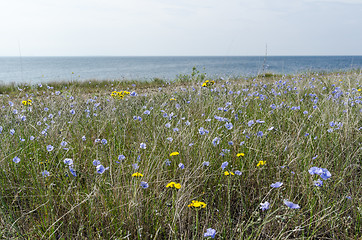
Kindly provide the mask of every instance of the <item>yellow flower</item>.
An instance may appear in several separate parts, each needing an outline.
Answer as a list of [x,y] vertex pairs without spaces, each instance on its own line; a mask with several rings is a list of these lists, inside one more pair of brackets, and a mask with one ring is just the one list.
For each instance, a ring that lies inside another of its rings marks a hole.
[[361,92],[362,90],[362,89],[359,89],[356,91]]
[[259,161],[257,165],[257,167],[262,166],[260,165],[265,165],[266,163],[266,161]]
[[181,184],[175,182],[171,182],[167,184],[166,187],[167,188],[173,188],[180,189],[181,188]]
[[132,177],[143,177],[143,174],[142,174],[138,172],[134,173],[133,172]]
[[246,155],[243,153],[239,153],[235,156],[239,157],[242,156],[242,157]]
[[28,104],[29,105],[31,106],[32,104],[32,100],[30,99],[29,98],[27,102]]
[[225,171],[224,174],[225,176],[232,175],[236,175],[234,173],[230,171],[229,173],[229,171]]
[[26,106],[28,102],[26,101],[22,101],[22,103],[25,107]]
[[200,201],[192,200],[191,204],[188,205],[189,208],[193,208],[198,209],[204,208],[208,205],[205,203]]
[[208,84],[204,83],[203,82],[202,87],[206,87],[207,85]]
[[169,155],[172,156],[180,155],[179,154],[179,152],[173,152]]
[[175,98],[171,98],[170,101],[176,101],[176,99]]

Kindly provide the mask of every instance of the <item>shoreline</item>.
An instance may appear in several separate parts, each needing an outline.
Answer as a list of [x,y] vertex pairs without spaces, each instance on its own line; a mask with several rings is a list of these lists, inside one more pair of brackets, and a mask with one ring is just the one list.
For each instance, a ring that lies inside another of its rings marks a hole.
[[214,80],[245,81],[252,79],[262,79],[275,80],[283,78],[287,78],[311,76],[324,77],[342,74],[362,75],[362,69],[350,69],[352,70],[345,71],[341,70],[328,72],[329,71],[308,72],[293,74],[280,74],[268,72],[254,76],[242,76],[223,78],[222,77],[216,78],[210,78],[203,74],[194,75],[190,74],[180,74],[173,80],[169,80],[156,77],[147,81],[133,80],[129,79],[111,80],[102,80],[92,79],[77,81],[78,80],[60,81],[54,81],[31,84],[23,83],[15,84],[17,83],[1,84],[0,82],[0,95],[5,94],[13,94],[19,92],[30,92],[36,90],[40,90],[46,87],[56,90],[65,90],[68,88],[78,88],[92,92],[92,89],[97,88],[99,90],[111,87],[120,87],[129,89],[133,88],[136,89],[153,88],[164,87],[168,85],[177,86],[195,84],[207,79]]

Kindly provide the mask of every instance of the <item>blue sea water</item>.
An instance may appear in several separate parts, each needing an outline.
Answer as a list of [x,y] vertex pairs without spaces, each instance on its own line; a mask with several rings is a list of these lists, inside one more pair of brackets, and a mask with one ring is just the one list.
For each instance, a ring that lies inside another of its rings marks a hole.
[[0,84],[15,83],[28,83],[33,84],[41,82],[44,83],[52,81],[70,81],[74,80],[78,81],[94,79],[101,80],[107,79],[150,80],[157,77],[167,80],[174,80],[178,74],[190,74],[195,65],[200,72],[206,73],[210,77],[228,77],[256,75],[265,72],[269,72],[283,74],[293,74],[311,71],[316,72],[323,71],[327,72],[332,71],[344,71],[358,68],[362,68],[362,56],[266,56],[268,57],[260,56],[219,56],[215,57],[0,57]]

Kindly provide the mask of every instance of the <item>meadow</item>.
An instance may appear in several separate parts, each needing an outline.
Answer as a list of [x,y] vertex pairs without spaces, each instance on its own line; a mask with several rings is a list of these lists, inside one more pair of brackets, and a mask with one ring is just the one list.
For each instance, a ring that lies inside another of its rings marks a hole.
[[362,75],[360,71],[328,73],[308,73],[296,75],[263,75],[255,77],[222,79],[209,79],[198,72],[169,83],[158,79],[148,83],[114,81],[57,83],[21,87],[1,86],[0,102],[0,235],[2,239],[277,239],[362,239],[361,145]]

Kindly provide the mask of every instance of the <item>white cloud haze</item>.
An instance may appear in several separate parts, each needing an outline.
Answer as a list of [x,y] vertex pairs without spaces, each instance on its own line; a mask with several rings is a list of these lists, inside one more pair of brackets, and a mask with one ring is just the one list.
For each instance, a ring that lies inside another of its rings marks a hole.
[[224,1],[208,0],[97,0],[64,0],[60,1],[44,0],[13,0],[0,2],[0,56],[19,56],[19,44],[22,56],[146,56],[183,55],[221,55],[225,56],[240,55],[244,56],[265,54],[265,44],[268,44],[268,55],[362,55],[362,0],[255,0],[251,1],[241,0],[228,0]]

